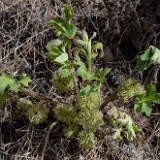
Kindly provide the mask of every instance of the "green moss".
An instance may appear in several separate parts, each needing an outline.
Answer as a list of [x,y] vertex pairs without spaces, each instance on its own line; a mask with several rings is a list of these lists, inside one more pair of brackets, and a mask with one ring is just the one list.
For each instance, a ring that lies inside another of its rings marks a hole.
[[33,108],[29,108],[27,112],[27,116],[30,122],[34,124],[39,124],[45,122],[48,117],[48,113],[49,111],[48,109],[43,103],[39,102],[39,103],[33,106],[31,107]]

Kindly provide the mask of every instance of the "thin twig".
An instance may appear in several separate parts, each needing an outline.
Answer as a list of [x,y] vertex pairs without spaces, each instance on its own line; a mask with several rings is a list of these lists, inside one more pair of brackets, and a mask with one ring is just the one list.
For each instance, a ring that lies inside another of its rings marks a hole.
[[56,105],[57,103],[57,102],[53,100],[54,99],[48,97],[41,94],[39,94],[33,91],[29,90],[25,88],[20,88],[20,92],[21,92],[27,95],[40,100],[47,101],[48,102]]
[[54,126],[58,123],[57,122],[53,122],[49,127],[48,132],[46,136],[44,145],[42,153],[41,160],[44,160],[45,153],[49,139],[50,133],[53,128],[54,127],[56,127]]

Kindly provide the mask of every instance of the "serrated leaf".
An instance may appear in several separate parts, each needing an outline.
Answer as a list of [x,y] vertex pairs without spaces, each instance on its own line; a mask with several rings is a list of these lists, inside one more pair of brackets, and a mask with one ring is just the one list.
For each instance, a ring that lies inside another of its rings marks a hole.
[[16,80],[9,75],[8,75],[4,73],[2,73],[2,75],[0,77],[0,94],[3,94],[6,88],[8,87],[13,91],[17,92],[18,90],[18,85]]
[[60,64],[62,64],[67,61],[68,61],[68,54],[66,53],[62,53],[61,55],[54,59],[54,62],[56,62]]
[[69,39],[74,38],[77,32],[77,27],[75,25],[71,25],[66,29],[66,33],[65,31],[64,36],[68,37]]
[[103,50],[103,44],[101,43],[96,43],[96,44],[92,46],[92,52],[93,52],[98,49]]
[[63,33],[62,34],[66,32],[66,29],[60,24],[62,23],[58,23],[53,20],[52,19],[49,23],[59,32]]
[[54,20],[50,22],[52,24],[53,21],[57,23],[58,24],[60,24],[66,28],[68,27],[68,23],[62,18],[61,18],[57,17],[59,18],[54,18]]
[[94,74],[94,78],[97,82],[97,83],[101,84],[104,83],[105,79],[106,81],[106,75],[112,70],[110,68],[106,68],[106,69],[101,68],[99,71]]
[[20,80],[17,82],[25,86],[26,87],[28,87],[28,83],[32,82],[32,81],[29,76],[28,76],[24,73],[20,76]]

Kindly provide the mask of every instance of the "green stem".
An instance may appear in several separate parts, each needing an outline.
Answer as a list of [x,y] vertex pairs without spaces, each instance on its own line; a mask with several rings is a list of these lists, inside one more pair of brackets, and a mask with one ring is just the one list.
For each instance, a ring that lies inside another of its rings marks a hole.
[[91,55],[89,53],[87,56],[87,59],[88,71],[91,72],[92,65],[91,60]]
[[71,44],[69,44],[68,49],[69,60],[71,63],[71,72],[74,84],[75,92],[77,95],[78,91],[78,87],[76,74],[75,67],[73,61],[73,57],[71,48]]

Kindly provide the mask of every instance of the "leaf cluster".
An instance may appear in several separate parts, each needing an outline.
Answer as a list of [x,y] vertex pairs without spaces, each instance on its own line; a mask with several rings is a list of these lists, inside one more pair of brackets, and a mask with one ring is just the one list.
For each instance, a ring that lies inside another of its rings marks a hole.
[[115,107],[114,107],[109,111],[108,112],[108,113],[110,116],[111,117],[110,120],[113,126],[115,127],[114,130],[113,138],[115,139],[119,139],[121,140],[124,138],[122,137],[126,137],[129,141],[134,141],[132,140],[136,139],[136,133],[139,132],[140,132],[140,130],[134,123],[129,115],[123,112],[117,111],[119,110]]
[[156,93],[156,89],[154,85],[147,85],[146,89],[146,93],[141,94],[136,96],[136,102],[134,106],[135,113],[136,112],[140,112],[144,113],[148,116],[150,116],[152,112],[152,103],[159,104],[160,104],[160,93]]

